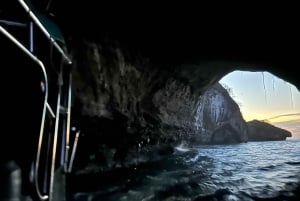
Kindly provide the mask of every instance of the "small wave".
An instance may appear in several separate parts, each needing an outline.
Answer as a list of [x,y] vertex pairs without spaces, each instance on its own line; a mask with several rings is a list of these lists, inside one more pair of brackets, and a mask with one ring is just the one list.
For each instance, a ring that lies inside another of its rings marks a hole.
[[267,171],[275,168],[277,166],[275,165],[271,165],[267,166],[259,168],[259,170]]
[[286,164],[293,165],[300,165],[300,162],[296,162],[290,161],[292,162],[286,162]]
[[193,200],[195,201],[199,201],[210,200],[226,200],[239,201],[239,198],[234,195],[229,189],[219,189],[215,191],[215,193],[208,195],[200,196],[196,197],[197,198]]
[[206,200],[211,201],[219,200],[230,201],[283,201],[281,200],[290,201],[298,201],[300,197],[297,191],[293,192],[283,191],[276,194],[267,196],[263,194],[254,195],[243,191],[233,192],[228,189],[219,189],[215,191],[215,193],[208,195],[204,195],[196,197],[193,201],[202,201]]
[[181,143],[181,144],[175,147],[175,151],[176,150],[180,152],[186,152],[191,150],[185,146],[187,145],[185,143]]
[[186,148],[178,146],[179,147],[175,147],[176,150],[182,152],[186,152],[191,150],[188,148]]

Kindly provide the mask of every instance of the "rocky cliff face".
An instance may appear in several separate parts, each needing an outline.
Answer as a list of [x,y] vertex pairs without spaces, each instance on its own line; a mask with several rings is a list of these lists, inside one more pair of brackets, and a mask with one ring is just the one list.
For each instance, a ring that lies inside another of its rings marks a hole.
[[256,120],[254,120],[247,123],[248,127],[248,128],[249,141],[263,141],[280,140],[284,140],[288,137],[292,137],[292,136],[291,132],[288,131],[274,126],[265,122],[260,121]]
[[203,94],[194,93],[190,86],[185,86],[173,80],[168,82],[164,88],[156,92],[153,99],[154,104],[159,111],[158,115],[163,125],[164,130],[177,136],[177,140],[184,140],[188,143],[203,144],[212,144],[240,142],[244,142],[247,141],[247,127],[242,117],[238,106],[232,99],[224,88],[220,84],[216,84]]
[[[156,158],[173,151],[170,146],[183,142],[200,144],[241,142],[247,141],[246,125],[242,117],[238,106],[230,97],[222,85],[216,84],[204,93],[205,89],[200,87],[196,88],[196,82],[188,82],[184,79],[186,75],[181,71],[171,71],[149,63],[145,57],[126,54],[118,44],[109,44],[84,41],[73,45],[74,71],[74,91],[73,118],[79,122],[79,126],[85,135],[80,142],[79,152],[79,159],[83,164],[91,161],[98,166],[110,166],[127,165]],[[195,80],[199,80],[199,74],[195,74]]]

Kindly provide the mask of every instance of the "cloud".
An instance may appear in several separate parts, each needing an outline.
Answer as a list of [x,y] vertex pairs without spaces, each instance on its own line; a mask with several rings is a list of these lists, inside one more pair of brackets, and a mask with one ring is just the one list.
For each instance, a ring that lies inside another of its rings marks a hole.
[[267,121],[279,118],[284,117],[285,117],[300,116],[300,113],[292,113],[288,114],[285,114],[274,116],[263,120],[266,121]]

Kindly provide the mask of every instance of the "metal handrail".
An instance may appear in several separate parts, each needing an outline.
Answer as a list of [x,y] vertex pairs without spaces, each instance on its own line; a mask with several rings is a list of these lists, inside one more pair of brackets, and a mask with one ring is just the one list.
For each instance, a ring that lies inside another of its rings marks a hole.
[[22,27],[23,28],[27,26],[27,24],[19,22],[7,20],[4,20],[0,19],[0,23],[10,26]]
[[[44,86],[43,92],[44,92],[43,108],[41,120],[39,136],[36,157],[32,171],[33,171],[33,177],[29,177],[34,186],[37,196],[41,200],[51,200],[53,195],[53,186],[54,182],[55,164],[59,125],[60,107],[62,84],[62,65],[61,67],[59,76],[58,80],[59,80],[58,86],[59,85],[56,109],[56,113],[55,115],[48,103],[48,96],[49,90],[47,73],[45,68],[43,62],[36,57],[33,53],[33,23],[35,23],[46,37],[49,39],[52,44],[58,51],[62,55],[62,59],[68,63],[66,64],[71,64],[72,62],[70,58],[66,55],[62,48],[58,45],[54,39],[36,16],[31,10],[29,6],[22,0],[18,0],[21,5],[25,10],[28,14],[32,21],[30,23],[30,39],[29,50],[23,45],[12,35],[7,31],[0,25],[0,31],[7,37],[28,56],[41,68],[43,76]],[[55,124],[53,140],[52,154],[51,159],[49,191],[48,194],[43,195],[40,189],[39,180],[39,172],[42,148],[43,138],[44,140],[45,121],[45,117],[47,112],[49,112],[51,117],[55,120]],[[71,161],[68,168],[70,147],[69,143],[70,139],[70,130],[71,108],[71,95],[72,76],[71,71],[69,75],[68,96],[67,105],[66,134],[65,138],[66,142],[65,147],[65,155],[64,160],[66,173],[70,171],[72,167],[73,162],[77,144],[79,133],[77,133],[75,138],[74,145],[71,155]],[[13,24],[10,22],[1,20],[6,24]],[[14,26],[20,24],[13,23]]]
[[48,83],[47,74],[44,66],[42,62],[35,56],[25,47],[12,35],[8,32],[0,25],[0,32],[2,33],[10,40],[16,45],[28,56],[38,65],[39,65],[42,71],[43,76],[45,83],[45,92],[43,104],[42,120],[41,121],[40,131],[38,145],[36,160],[34,166],[34,174],[35,174],[33,183],[34,183],[36,189],[37,195],[41,200],[46,200],[48,199],[48,195],[42,195],[39,188],[38,181],[38,175],[39,163],[40,159],[42,142],[44,130],[45,116],[47,107],[48,93]]
[[18,0],[21,5],[29,15],[33,21],[41,30],[51,42],[54,46],[62,55],[65,60],[68,64],[72,64],[72,62],[70,58],[66,55],[60,46],[56,43],[55,39],[51,36],[47,30],[42,24],[36,16],[31,10],[28,5],[23,1],[25,0]]
[[46,104],[47,108],[50,114],[53,119],[55,118],[55,115],[50,106],[47,102]]

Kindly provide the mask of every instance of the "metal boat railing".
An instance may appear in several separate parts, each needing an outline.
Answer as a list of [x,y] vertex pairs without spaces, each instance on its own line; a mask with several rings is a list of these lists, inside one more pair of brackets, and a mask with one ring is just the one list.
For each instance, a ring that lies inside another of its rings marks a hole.
[[[41,61],[34,55],[24,46],[13,36],[0,25],[0,32],[2,33],[10,40],[16,45],[28,56],[40,67],[42,72],[45,85],[44,92],[43,110],[42,111],[41,123],[39,136],[38,145],[35,164],[34,165],[34,180],[33,182],[35,186],[37,195],[39,199],[44,200],[48,199],[48,195],[42,195],[38,183],[38,172],[40,162],[40,158],[42,142],[44,132],[45,116],[47,108],[51,108],[48,104],[48,79],[47,75],[46,70],[42,61]],[[49,107],[46,106],[48,105]]]
[[[67,76],[63,76],[64,68],[63,70],[64,65],[62,62],[59,68],[58,79],[57,77],[58,83],[56,109],[54,113],[48,101],[49,91],[48,75],[44,63],[33,54],[34,50],[33,51],[34,43],[33,28],[34,24],[37,26],[61,55],[64,62],[68,65],[72,64],[71,60],[50,34],[27,4],[22,0],[18,0],[18,1],[28,14],[30,18],[29,37],[30,44],[28,49],[2,26],[0,24],[0,33],[2,33],[39,66],[41,70],[43,79],[42,81],[44,85],[43,90],[44,94],[41,120],[36,155],[35,160],[33,164],[31,181],[34,186],[37,196],[39,200],[53,200],[53,193],[54,177],[56,165],[56,158],[58,147],[57,148],[59,135],[60,136],[63,142],[61,149],[62,164],[65,173],[71,172],[80,132],[81,131],[77,131],[72,148],[72,152],[70,158],[70,135],[71,117],[72,75],[70,69]],[[47,153],[50,154],[48,158],[51,158],[50,165],[50,170],[49,181],[45,181],[48,178],[47,161],[45,163],[46,168],[44,175],[44,188],[41,188],[39,182],[40,177],[39,174],[42,170],[38,169],[41,167],[41,158],[42,146],[45,136],[45,126],[46,114],[48,114],[52,120],[55,120],[53,137],[51,143],[48,147]],[[1,20],[1,22],[7,25],[17,26],[22,27],[27,25],[25,24],[16,22],[12,22],[5,20]],[[66,101],[65,105],[61,103],[62,91],[65,92],[64,98]],[[64,123],[61,135],[59,134],[61,121]],[[48,184],[48,193],[43,193],[41,189],[45,189]],[[67,77],[67,85],[64,85],[64,77]],[[62,120],[59,119],[62,114],[66,116]],[[63,86],[67,87],[66,90],[62,90]]]

